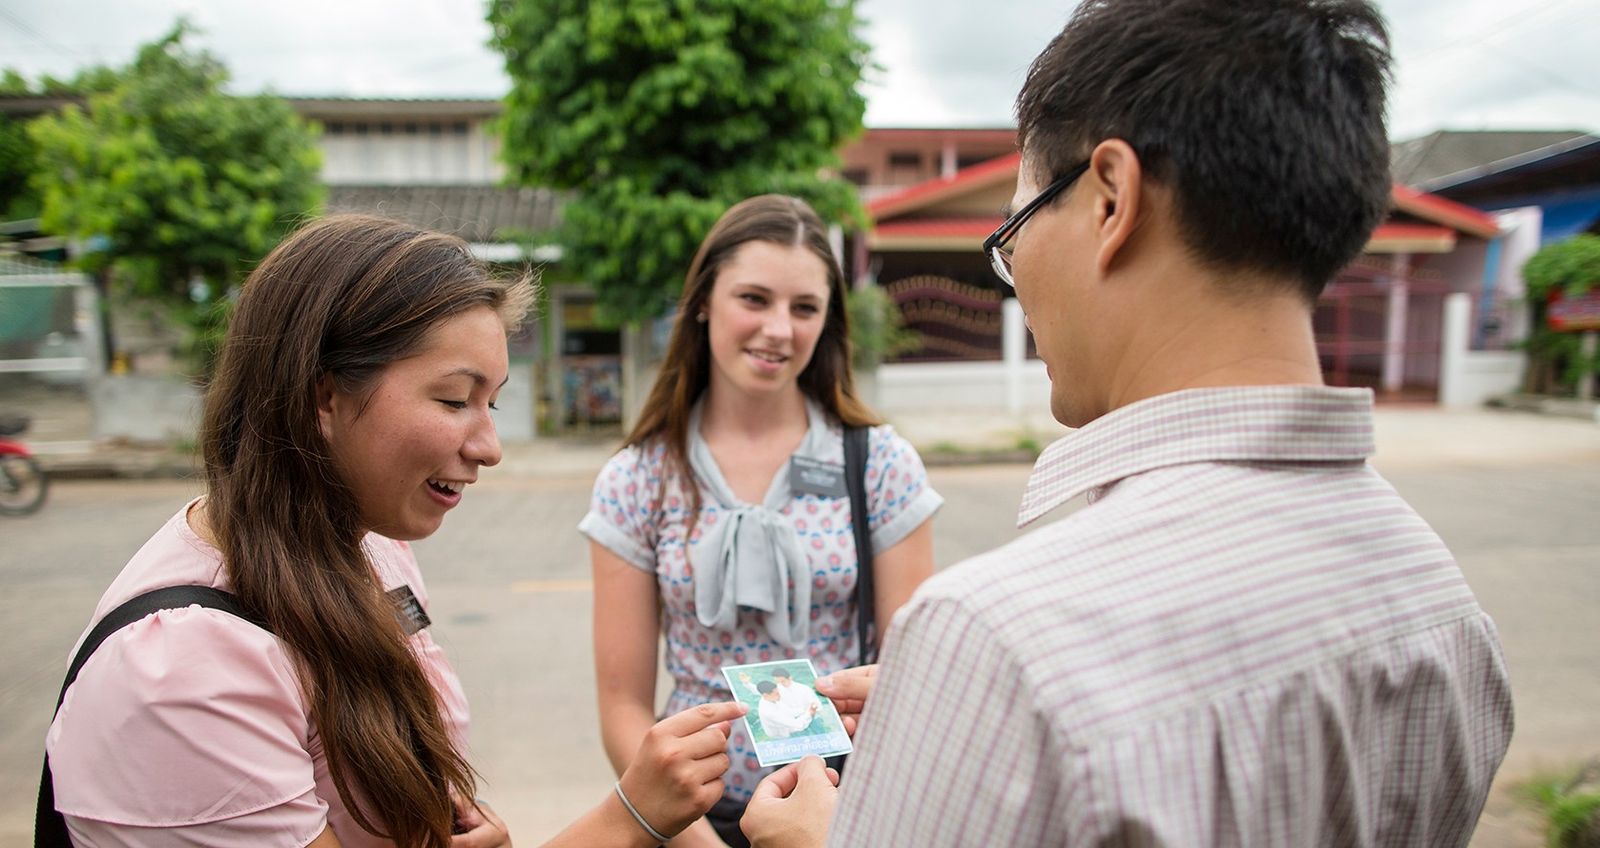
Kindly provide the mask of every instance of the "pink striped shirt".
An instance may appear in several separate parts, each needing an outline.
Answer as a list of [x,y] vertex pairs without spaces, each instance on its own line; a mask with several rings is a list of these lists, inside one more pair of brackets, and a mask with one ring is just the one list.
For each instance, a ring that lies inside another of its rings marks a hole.
[[1018,517],[1024,525],[1084,492],[1090,507],[934,577],[896,617],[832,826],[831,845],[1465,846],[1512,733],[1511,692],[1496,633],[1438,535],[1365,463],[1373,449],[1371,395],[1363,390],[1284,386],[1187,390],[1119,408],[1047,448],[1034,469]]

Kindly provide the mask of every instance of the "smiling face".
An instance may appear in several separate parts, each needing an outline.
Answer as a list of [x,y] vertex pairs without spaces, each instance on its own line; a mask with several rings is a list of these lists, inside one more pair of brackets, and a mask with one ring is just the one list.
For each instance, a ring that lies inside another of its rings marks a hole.
[[493,309],[478,307],[441,321],[429,331],[422,347],[413,356],[391,363],[366,392],[346,393],[326,379],[318,387],[319,421],[339,472],[359,506],[363,530],[406,541],[425,538],[437,530],[446,512],[460,502],[464,488],[477,479],[480,467],[498,463],[502,452],[489,411],[508,374],[507,341],[503,323]]
[[829,300],[828,270],[821,259],[802,246],[782,246],[767,241],[751,241],[741,245],[719,269],[703,313],[706,317],[712,362],[709,389],[761,397],[799,390],[797,380],[810,361],[825,322]]

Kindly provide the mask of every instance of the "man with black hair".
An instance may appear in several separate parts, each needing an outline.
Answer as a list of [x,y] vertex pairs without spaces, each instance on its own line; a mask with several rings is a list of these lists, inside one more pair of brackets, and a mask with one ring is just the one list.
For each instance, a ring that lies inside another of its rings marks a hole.
[[[1310,318],[1321,288],[1360,251],[1389,204],[1384,99],[1390,59],[1382,17],[1359,0],[1086,0],[1032,66],[1017,103],[1022,161],[1012,215],[984,245],[1000,277],[1014,286],[1052,379],[1052,413],[1075,431],[1042,453],[1022,500],[1022,525],[1085,493],[1089,507],[930,579],[895,617],[841,793],[815,759],[777,773],[761,785],[742,824],[758,846],[819,845],[831,816],[831,845],[1455,846],[1467,844],[1512,732],[1511,694],[1497,634],[1441,540],[1366,462],[1373,449],[1371,392],[1323,387]],[[838,685],[872,680],[864,676],[817,687],[838,702],[864,694]]]

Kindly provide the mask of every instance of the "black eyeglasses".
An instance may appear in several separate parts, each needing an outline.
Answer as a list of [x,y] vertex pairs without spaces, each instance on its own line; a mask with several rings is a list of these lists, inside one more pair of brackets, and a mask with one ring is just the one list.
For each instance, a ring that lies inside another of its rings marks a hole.
[[1011,270],[1014,247],[1011,242],[1018,234],[1028,219],[1039,209],[1052,200],[1068,187],[1086,171],[1090,163],[1086,160],[1049,185],[1034,198],[1009,218],[983,242],[982,249],[989,257],[996,273],[1008,286],[1016,287]]

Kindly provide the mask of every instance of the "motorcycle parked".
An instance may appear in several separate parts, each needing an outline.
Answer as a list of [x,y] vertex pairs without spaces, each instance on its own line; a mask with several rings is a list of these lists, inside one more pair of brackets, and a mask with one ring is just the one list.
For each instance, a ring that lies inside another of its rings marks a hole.
[[38,461],[20,440],[10,438],[26,431],[31,423],[30,419],[21,415],[0,415],[0,515],[26,515],[36,511],[43,505],[48,489],[48,476]]

